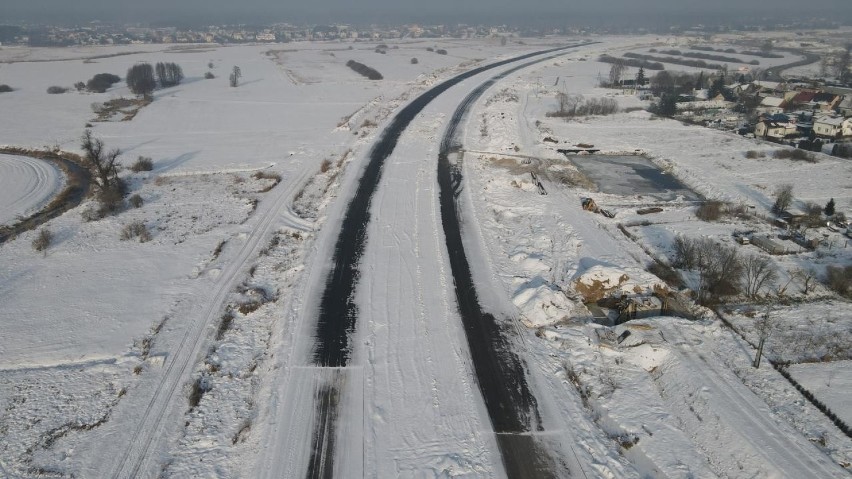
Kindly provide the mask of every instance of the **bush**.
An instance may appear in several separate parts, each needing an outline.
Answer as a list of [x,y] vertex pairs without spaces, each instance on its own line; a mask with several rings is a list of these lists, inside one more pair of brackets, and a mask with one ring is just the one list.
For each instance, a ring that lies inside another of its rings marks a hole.
[[331,161],[327,159],[324,159],[320,166],[320,171],[323,173],[327,172],[330,169],[331,165]]
[[84,82],[80,81],[74,84],[74,88],[78,91],[81,92],[86,89],[86,85]]
[[813,163],[817,162],[817,158],[813,154],[800,149],[783,149],[779,150],[776,150],[772,156],[776,159],[787,159],[799,161],[805,161]]
[[122,229],[120,239],[123,240],[129,240],[137,237],[139,241],[143,243],[151,240],[151,237],[144,222],[137,220],[128,224]]
[[410,61],[411,64],[418,64],[419,62],[420,61],[416,58],[412,58]]
[[435,53],[443,55],[447,55],[447,50],[443,49],[437,49],[439,50],[435,50]]
[[149,157],[139,156],[136,161],[130,167],[131,171],[135,172],[148,171],[153,171],[153,160]]
[[134,208],[138,208],[142,206],[144,202],[142,198],[139,194],[133,194],[128,200],[129,204]]
[[763,158],[767,157],[765,152],[753,150],[750,150],[745,153],[746,158],[751,159]]
[[434,48],[432,47],[427,47],[426,50],[430,52],[434,52]]
[[209,71],[205,73],[204,78],[207,79],[214,79],[215,77],[215,75],[211,72]]
[[354,71],[366,77],[371,80],[380,80],[384,78],[379,72],[374,69],[353,60],[350,60],[345,64]]
[[97,74],[87,81],[86,87],[90,92],[103,93],[114,84],[119,82],[121,78],[116,75],[105,73]]
[[706,222],[717,221],[721,217],[723,204],[719,201],[712,200],[705,202],[696,209],[696,217]]
[[36,251],[41,252],[46,250],[50,246],[52,238],[52,232],[46,228],[42,228],[32,242],[32,248]]
[[10,85],[5,84],[0,84],[0,93],[10,92],[14,90],[9,86]]
[[837,293],[844,296],[849,294],[850,286],[852,283],[852,265],[843,267],[839,266],[828,266],[826,269],[826,285],[831,289]]
[[47,89],[47,93],[50,94],[62,94],[67,92],[68,88],[57,86],[52,86]]

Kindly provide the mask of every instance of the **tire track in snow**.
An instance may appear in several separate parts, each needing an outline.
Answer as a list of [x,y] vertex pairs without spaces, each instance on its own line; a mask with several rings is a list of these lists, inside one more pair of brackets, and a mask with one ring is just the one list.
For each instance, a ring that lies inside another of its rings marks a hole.
[[24,217],[42,207],[59,191],[63,181],[63,174],[55,167],[46,161],[22,156],[0,155],[0,225],[13,223],[17,217]]
[[[790,425],[771,418],[771,411],[764,401],[752,392],[736,377],[731,378],[732,371],[721,372],[715,361],[709,361],[696,348],[694,342],[678,329],[679,328],[667,328],[667,335],[677,340],[675,352],[681,360],[682,365],[675,366],[698,371],[695,375],[704,386],[698,389],[702,394],[717,395],[713,405],[717,408],[722,404],[725,411],[724,416],[732,417],[733,421],[725,423],[730,427],[745,441],[752,445],[755,452],[765,460],[766,466],[774,470],[776,474],[794,477],[818,477],[822,478],[847,477],[848,473],[834,463],[815,446],[797,439],[807,440]],[[711,352],[719,348],[711,348]],[[720,412],[716,411],[717,419]]]
[[[366,244],[368,226],[371,220],[370,206],[381,178],[385,161],[393,152],[402,133],[416,116],[433,100],[448,89],[464,80],[494,68],[580,46],[576,44],[526,54],[473,69],[443,82],[429,89],[400,110],[368,153],[368,161],[359,181],[355,193],[344,214],[332,257],[331,266],[320,301],[312,364],[319,368],[347,368],[351,357],[350,335],[355,331],[359,312],[354,292],[360,276],[359,266]],[[326,420],[321,418],[315,422],[311,449],[315,451],[322,447],[322,438],[328,433],[325,429]],[[331,472],[311,470],[308,477],[327,477]],[[452,120],[458,122],[465,111],[460,109]],[[524,67],[536,62],[532,62],[505,72],[502,76]],[[333,463],[323,465],[333,471]],[[321,415],[329,412],[317,410],[317,414]]]
[[462,214],[459,197],[463,189],[461,132],[460,128],[472,105],[496,82],[515,72],[539,62],[554,58],[557,54],[531,61],[509,69],[489,79],[470,93],[457,108],[443,137],[438,158],[438,179],[443,227],[455,284],[456,297],[479,384],[494,431],[508,477],[557,477],[571,472],[566,465],[559,467],[560,462],[535,439],[534,433],[543,431],[536,401],[527,384],[525,364],[512,349],[506,331],[505,319],[498,320],[490,313],[484,311],[480,305],[469,261],[465,252],[462,231]]
[[309,177],[307,169],[294,181],[290,181],[286,188],[282,188],[272,202],[260,202],[259,211],[254,217],[258,218],[233,260],[227,262],[210,293],[199,298],[197,304],[205,305],[188,323],[181,339],[175,350],[170,351],[168,365],[161,377],[129,441],[128,446],[117,462],[111,465],[109,477],[137,477],[150,473],[151,450],[155,443],[160,440],[165,426],[163,420],[174,412],[176,395],[182,396],[185,385],[189,383],[195,361],[199,358],[214,329],[210,327],[218,318],[223,305],[234,284],[238,280],[247,264],[255,257],[279,218],[279,214]]

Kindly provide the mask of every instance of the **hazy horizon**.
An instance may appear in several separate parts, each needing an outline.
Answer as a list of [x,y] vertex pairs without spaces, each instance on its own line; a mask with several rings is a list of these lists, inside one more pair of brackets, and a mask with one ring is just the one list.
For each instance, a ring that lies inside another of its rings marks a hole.
[[523,4],[509,0],[434,0],[418,5],[389,0],[364,0],[356,4],[342,0],[318,0],[302,3],[288,3],[272,0],[245,0],[239,4],[225,0],[186,0],[178,3],[171,0],[151,0],[144,2],[125,0],[78,0],[72,3],[62,0],[5,0],[4,14],[0,22],[49,22],[59,23],[101,21],[132,23],[171,23],[200,25],[210,23],[268,23],[282,22],[317,23],[468,23],[530,25],[582,25],[657,26],[667,24],[685,25],[731,23],[747,20],[800,19],[824,18],[843,23],[852,20],[852,3],[847,0],[817,0],[809,3],[807,9],[802,9],[800,1],[778,0],[769,5],[728,0],[719,0],[692,5],[679,0],[649,0],[642,2],[623,0],[583,0],[579,1],[529,0]]

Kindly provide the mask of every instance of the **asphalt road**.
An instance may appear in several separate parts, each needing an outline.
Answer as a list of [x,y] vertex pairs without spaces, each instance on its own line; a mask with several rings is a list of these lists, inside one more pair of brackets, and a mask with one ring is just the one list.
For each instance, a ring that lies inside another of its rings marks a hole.
[[[342,368],[348,365],[351,355],[350,336],[357,326],[359,314],[354,295],[358,280],[359,262],[366,245],[367,228],[371,219],[370,204],[381,179],[384,162],[393,152],[401,135],[416,116],[434,99],[456,84],[488,70],[535,57],[552,58],[547,55],[578,46],[571,45],[531,53],[483,66],[458,75],[428,90],[403,108],[392,120],[368,154],[368,161],[353,197],[345,212],[321,299],[316,329],[313,362],[315,367]],[[454,235],[452,241],[448,237],[447,244],[456,265],[452,267],[457,291],[466,291],[470,294],[459,305],[465,324],[478,378],[495,429],[498,433],[498,441],[511,477],[547,477],[547,474],[515,474],[512,466],[522,461],[539,463],[531,440],[524,440],[511,434],[530,431],[530,424],[538,420],[534,399],[526,386],[521,362],[509,349],[500,330],[501,326],[492,316],[480,310],[461,242],[457,217],[444,218],[445,233]],[[330,399],[340,391],[330,390],[317,393],[317,411],[312,442],[312,459],[306,475],[310,478],[332,477],[334,473],[334,426],[338,414],[336,402]],[[459,122],[475,99],[489,86],[510,72],[506,72],[490,80],[478,89],[477,97],[468,97],[453,118],[444,142],[454,139]],[[514,71],[536,62],[530,62],[510,70]],[[484,334],[479,341],[475,339],[478,330]],[[445,210],[442,199],[442,214],[452,214]],[[506,461],[507,454],[517,459]]]

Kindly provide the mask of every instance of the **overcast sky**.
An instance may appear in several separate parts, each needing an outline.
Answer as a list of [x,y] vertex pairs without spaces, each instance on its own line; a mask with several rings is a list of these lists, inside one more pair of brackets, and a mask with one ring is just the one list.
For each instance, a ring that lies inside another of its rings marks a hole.
[[445,22],[460,21],[471,22],[481,18],[483,23],[516,18],[524,20],[539,18],[573,24],[591,19],[629,21],[631,17],[642,21],[659,17],[693,19],[695,24],[722,16],[734,18],[744,15],[755,16],[802,18],[822,17],[848,20],[852,15],[852,0],[775,0],[771,1],[715,0],[333,0],[30,0],[0,0],[0,22],[26,20],[54,21],[63,19],[77,21],[98,19],[142,22],[175,20],[180,22],[229,21],[237,22],[258,21],[269,23],[280,21],[309,21],[322,23],[343,22],[420,22],[432,20]]

